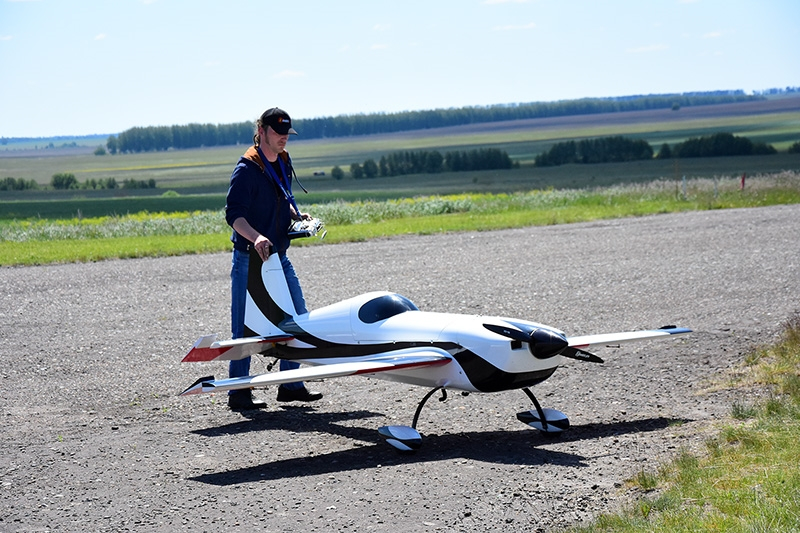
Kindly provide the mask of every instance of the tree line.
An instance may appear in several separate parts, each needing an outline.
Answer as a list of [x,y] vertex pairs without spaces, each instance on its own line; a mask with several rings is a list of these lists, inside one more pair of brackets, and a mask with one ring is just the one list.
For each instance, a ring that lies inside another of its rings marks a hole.
[[156,183],[154,179],[144,180],[136,180],[132,178],[124,180],[121,184],[113,177],[97,180],[93,178],[82,183],[78,181],[74,174],[70,173],[57,173],[52,176],[51,181],[51,186],[57,190],[88,189],[115,189],[119,188],[128,189],[152,189],[156,188]]
[[[631,139],[619,136],[574,141],[574,140],[556,143],[548,151],[536,156],[535,166],[554,166],[573,163],[583,164],[645,160],[653,158],[654,151],[647,141]],[[729,133],[722,132],[703,137],[691,138],[672,147],[667,142],[662,145],[656,157],[660,159],[674,158],[715,157],[745,155],[766,155],[778,153],[774,146],[761,142],[755,142],[745,137],[739,137]]]
[[[355,179],[366,179],[379,177],[389,177],[410,174],[432,173],[480,170],[509,169],[518,166],[505,151],[492,148],[464,151],[450,151],[443,155],[437,151],[402,151],[382,156],[378,162],[370,158],[361,163],[351,163],[350,168],[350,174]],[[338,166],[332,170],[332,178],[337,179],[343,179],[344,171]]]
[[135,127],[124,131],[117,136],[109,136],[106,145],[110,154],[155,151],[164,151],[170,149],[187,149],[192,148],[233,145],[252,142],[254,131],[254,123],[246,122],[216,125],[212,124],[198,124],[146,127]]
[[[748,95],[739,90],[627,96],[611,98],[589,98],[551,102],[538,102],[387,113],[345,115],[293,120],[294,126],[305,139],[363,135],[512,120],[656,109],[676,109],[687,106],[719,104],[764,99],[764,96]],[[113,154],[244,144],[252,142],[254,122],[241,122],[230,124],[195,124],[168,126],[135,127],[124,131],[117,136],[110,136],[107,141],[108,152]]]
[[631,139],[620,136],[599,138],[560,142],[553,145],[549,151],[540,154],[535,157],[535,167],[554,166],[573,163],[585,164],[629,161],[651,159],[654,153],[648,141]]
[[0,180],[0,191],[12,191],[31,190],[35,190],[39,188],[38,184],[34,179],[27,180],[23,178],[6,177],[2,180]]
[[777,153],[776,149],[771,145],[761,142],[754,142],[748,138],[735,136],[730,133],[720,132],[709,136],[692,138],[677,144],[672,148],[665,142],[661,147],[658,154],[658,159],[680,158],[712,157],[746,155],[768,155]]

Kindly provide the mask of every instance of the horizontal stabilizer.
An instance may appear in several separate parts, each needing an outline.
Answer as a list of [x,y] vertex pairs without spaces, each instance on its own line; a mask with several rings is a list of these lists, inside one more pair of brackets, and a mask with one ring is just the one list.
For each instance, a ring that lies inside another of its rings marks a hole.
[[217,380],[202,378],[180,394],[185,395],[261,387],[314,379],[331,378],[355,375],[371,374],[387,371],[446,364],[452,361],[450,357],[436,351],[425,351],[406,355],[384,356],[362,361],[328,364],[244,377]]
[[691,333],[692,329],[673,327],[669,327],[659,329],[603,334],[590,335],[571,337],[567,338],[570,347],[575,348],[580,350],[587,349],[593,346],[604,346],[622,344],[620,343],[651,339],[660,338]]
[[199,338],[181,362],[198,362],[239,360],[249,356],[264,352],[279,342],[285,342],[293,339],[293,336],[283,335],[264,337],[252,337],[222,341],[216,341],[217,335],[211,334]]

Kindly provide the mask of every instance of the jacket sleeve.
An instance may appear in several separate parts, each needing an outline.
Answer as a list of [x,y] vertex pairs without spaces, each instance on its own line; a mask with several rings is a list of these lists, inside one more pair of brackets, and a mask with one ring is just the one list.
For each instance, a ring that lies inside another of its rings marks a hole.
[[231,228],[234,221],[241,217],[247,219],[249,212],[249,206],[253,195],[252,186],[252,182],[248,177],[247,166],[240,162],[234,169],[232,174],[226,199],[225,214],[226,221]]

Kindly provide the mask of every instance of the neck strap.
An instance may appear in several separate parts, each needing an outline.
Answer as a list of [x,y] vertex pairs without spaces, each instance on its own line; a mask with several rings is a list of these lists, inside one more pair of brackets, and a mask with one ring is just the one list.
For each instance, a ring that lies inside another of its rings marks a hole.
[[285,166],[279,154],[277,158],[282,176],[278,176],[272,165],[266,158],[260,147],[256,146],[257,152],[263,164],[264,171],[277,185],[285,197],[295,210],[297,216],[300,216],[300,211],[291,192],[290,178],[287,174]]

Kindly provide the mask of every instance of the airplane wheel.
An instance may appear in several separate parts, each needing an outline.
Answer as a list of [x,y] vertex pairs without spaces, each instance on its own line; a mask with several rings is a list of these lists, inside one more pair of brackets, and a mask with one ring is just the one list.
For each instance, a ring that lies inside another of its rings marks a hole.
[[554,409],[545,408],[541,410],[544,415],[545,422],[543,424],[538,410],[533,410],[521,412],[517,414],[517,419],[533,428],[538,430],[548,436],[558,436],[563,431],[569,428],[569,421],[567,416],[563,413]]

